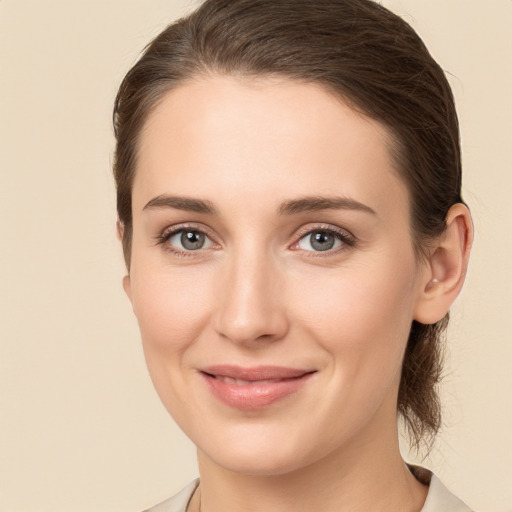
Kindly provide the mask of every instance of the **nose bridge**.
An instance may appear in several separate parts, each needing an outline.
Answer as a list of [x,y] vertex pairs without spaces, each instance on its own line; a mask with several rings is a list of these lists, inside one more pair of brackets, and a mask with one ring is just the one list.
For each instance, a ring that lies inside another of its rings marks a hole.
[[281,338],[287,331],[287,321],[280,283],[276,260],[266,251],[249,247],[245,247],[233,252],[225,269],[223,282],[219,283],[219,296],[216,327],[219,334],[235,342],[245,343],[258,340],[275,340]]

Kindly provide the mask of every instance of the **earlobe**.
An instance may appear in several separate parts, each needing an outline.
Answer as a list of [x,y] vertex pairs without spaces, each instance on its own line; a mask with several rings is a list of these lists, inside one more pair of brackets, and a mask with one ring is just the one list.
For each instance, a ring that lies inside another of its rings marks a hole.
[[124,233],[124,224],[118,219],[116,223],[116,229],[118,240],[122,242],[123,241]]
[[414,320],[424,324],[433,324],[440,320],[444,317],[459,294],[464,283],[469,259],[469,255],[473,238],[473,227],[470,213],[465,205],[458,203],[450,208],[446,220],[446,229],[432,248],[423,275],[421,286],[414,313]]
[[[130,276],[128,273],[123,279],[123,288],[130,301],[131,302],[132,302],[131,295],[131,283]],[[118,219],[116,223],[116,229],[118,238],[122,243],[124,236],[124,224]]]
[[131,282],[129,274],[123,277],[123,288],[130,301],[132,302],[131,295]]

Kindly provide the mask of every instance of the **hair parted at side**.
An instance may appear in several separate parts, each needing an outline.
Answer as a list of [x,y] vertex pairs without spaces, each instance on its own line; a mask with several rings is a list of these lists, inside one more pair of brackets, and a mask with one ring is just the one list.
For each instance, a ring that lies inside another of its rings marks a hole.
[[[390,149],[398,171],[408,188],[411,202],[411,230],[418,258],[422,257],[429,241],[444,232],[446,214],[453,204],[461,201],[461,164],[458,122],[451,89],[441,68],[433,59],[419,37],[405,21],[372,0],[206,0],[195,12],[170,25],[147,46],[142,56],[124,78],[115,101],[114,124],[116,143],[114,162],[118,216],[123,228],[123,249],[128,269],[130,265],[132,229],[131,191],[137,166],[137,150],[141,131],[148,116],[167,92],[181,83],[214,74],[237,76],[249,78],[275,76],[320,85],[356,109],[386,126],[393,139]],[[443,334],[448,321],[447,317],[436,324],[427,326],[413,321],[404,359],[397,408],[408,428],[413,445],[431,441],[441,426],[441,411],[437,388],[442,371]]]

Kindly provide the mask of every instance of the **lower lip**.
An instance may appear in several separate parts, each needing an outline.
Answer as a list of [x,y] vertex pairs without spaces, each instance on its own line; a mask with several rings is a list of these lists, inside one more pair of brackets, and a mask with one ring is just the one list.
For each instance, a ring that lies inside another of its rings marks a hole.
[[259,383],[258,381],[247,385],[237,385],[214,377],[208,374],[204,373],[202,374],[214,396],[230,407],[242,410],[255,410],[267,407],[291,395],[299,390],[307,381],[312,376],[311,372],[295,378],[283,379],[272,382]]

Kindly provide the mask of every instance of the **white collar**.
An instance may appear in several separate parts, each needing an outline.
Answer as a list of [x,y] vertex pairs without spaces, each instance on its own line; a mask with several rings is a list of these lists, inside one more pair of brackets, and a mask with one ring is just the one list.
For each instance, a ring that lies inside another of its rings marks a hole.
[[[417,466],[413,466],[412,472],[421,471],[423,476],[430,479],[429,491],[425,502],[421,512],[473,512],[468,506],[447,489],[447,488],[436,475],[425,469]],[[194,492],[199,484],[199,478],[190,483],[177,494],[173,497],[149,509],[144,512],[185,512],[188,504]]]

